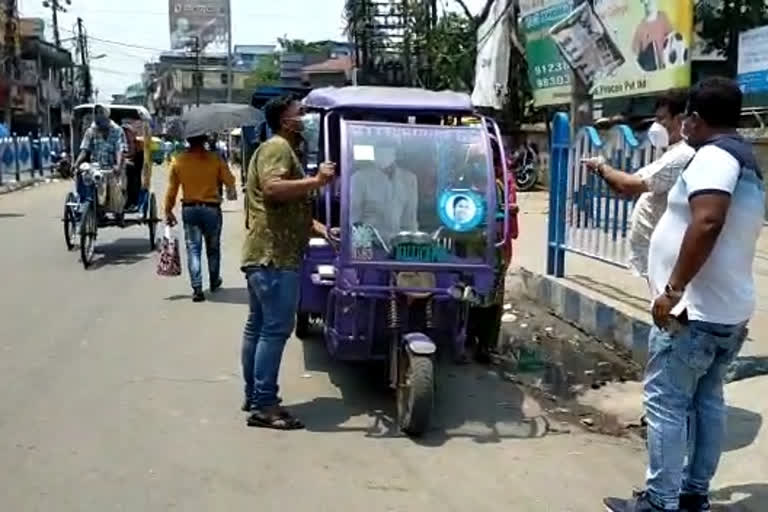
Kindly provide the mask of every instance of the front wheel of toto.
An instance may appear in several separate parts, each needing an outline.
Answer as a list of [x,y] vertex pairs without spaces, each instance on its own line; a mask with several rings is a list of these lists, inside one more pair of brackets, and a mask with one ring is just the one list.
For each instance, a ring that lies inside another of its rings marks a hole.
[[413,354],[404,349],[399,370],[400,374],[397,396],[398,405],[397,410],[398,422],[401,430],[410,436],[418,437],[423,435],[429,427],[434,406],[435,386],[434,361],[432,356]]

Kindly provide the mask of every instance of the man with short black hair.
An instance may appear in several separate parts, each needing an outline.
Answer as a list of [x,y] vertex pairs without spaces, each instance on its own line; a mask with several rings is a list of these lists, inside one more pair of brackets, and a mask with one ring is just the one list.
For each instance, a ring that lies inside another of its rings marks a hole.
[[632,174],[611,168],[602,157],[585,160],[586,167],[600,176],[615,191],[624,196],[639,196],[632,211],[629,238],[630,254],[629,263],[632,270],[641,276],[647,277],[648,253],[651,236],[667,207],[667,194],[693,156],[695,151],[683,140],[681,132],[682,122],[688,95],[686,91],[672,90],[661,96],[657,102],[655,121],[648,134],[652,145],[660,149],[667,148],[661,157]]
[[750,145],[736,132],[742,107],[742,94],[737,83],[727,78],[708,78],[691,89],[683,129],[684,134],[697,153],[668,195],[668,206],[651,239],[649,262],[649,281],[655,298],[652,308],[654,322],[649,341],[649,356],[644,383],[649,455],[646,490],[630,500],[607,498],[604,503],[614,512],[709,511],[709,487],[719,462],[725,434],[724,376],[730,363],[735,359],[746,337],[746,327],[756,305],[752,267],[758,238],[762,229],[765,197],[762,175]]
[[270,101],[265,107],[266,122],[275,135],[259,147],[250,161],[246,182],[248,228],[242,254],[242,269],[246,276],[249,294],[249,314],[243,335],[242,361],[245,390],[244,410],[253,412],[248,421],[249,426],[286,430],[303,428],[302,423],[280,406],[278,375],[285,344],[294,329],[299,289],[299,268],[312,228],[324,235],[324,227],[312,219],[311,194],[332,181],[335,174],[335,165],[329,162],[321,163],[316,176],[306,177],[296,151],[303,140],[303,107],[293,96],[285,96]]

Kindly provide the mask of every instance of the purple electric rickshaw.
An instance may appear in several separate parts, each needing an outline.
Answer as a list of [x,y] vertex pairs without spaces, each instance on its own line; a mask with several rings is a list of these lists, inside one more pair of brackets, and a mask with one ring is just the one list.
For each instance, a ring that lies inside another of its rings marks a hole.
[[397,419],[401,430],[416,437],[427,430],[432,412],[435,388],[434,364],[438,346],[450,347],[456,355],[465,352],[469,307],[486,297],[493,289],[498,250],[507,239],[507,210],[497,199],[490,131],[501,142],[498,125],[474,112],[468,94],[382,87],[348,87],[316,89],[303,100],[307,111],[307,144],[305,155],[308,173],[325,159],[336,162],[339,178],[316,198],[316,218],[324,221],[333,235],[332,240],[311,239],[303,266],[296,335],[306,337],[313,319],[322,322],[327,349],[334,358],[346,361],[380,361],[388,364],[390,385],[397,394]]

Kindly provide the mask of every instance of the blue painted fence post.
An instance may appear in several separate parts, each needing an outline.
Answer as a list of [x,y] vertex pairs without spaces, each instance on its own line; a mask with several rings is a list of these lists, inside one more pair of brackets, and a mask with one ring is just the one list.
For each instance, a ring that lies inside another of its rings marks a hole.
[[19,151],[18,144],[18,136],[14,133],[12,138],[13,142],[14,152],[15,174],[15,178],[17,182],[21,182],[20,171],[20,164],[18,156]]
[[550,143],[551,156],[550,161],[550,185],[549,208],[547,266],[547,274],[557,277],[564,277],[565,255],[565,219],[567,192],[568,165],[570,150],[570,125],[568,116],[564,113],[556,113],[552,122],[552,139]]

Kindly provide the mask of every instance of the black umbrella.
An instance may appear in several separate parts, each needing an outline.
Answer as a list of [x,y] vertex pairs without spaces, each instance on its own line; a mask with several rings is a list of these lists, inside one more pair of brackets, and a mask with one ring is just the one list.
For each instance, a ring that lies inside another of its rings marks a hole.
[[238,127],[259,125],[263,120],[263,113],[249,105],[220,103],[222,104],[208,104],[194,107],[185,113],[182,117],[185,138],[195,137],[211,133],[228,131]]

